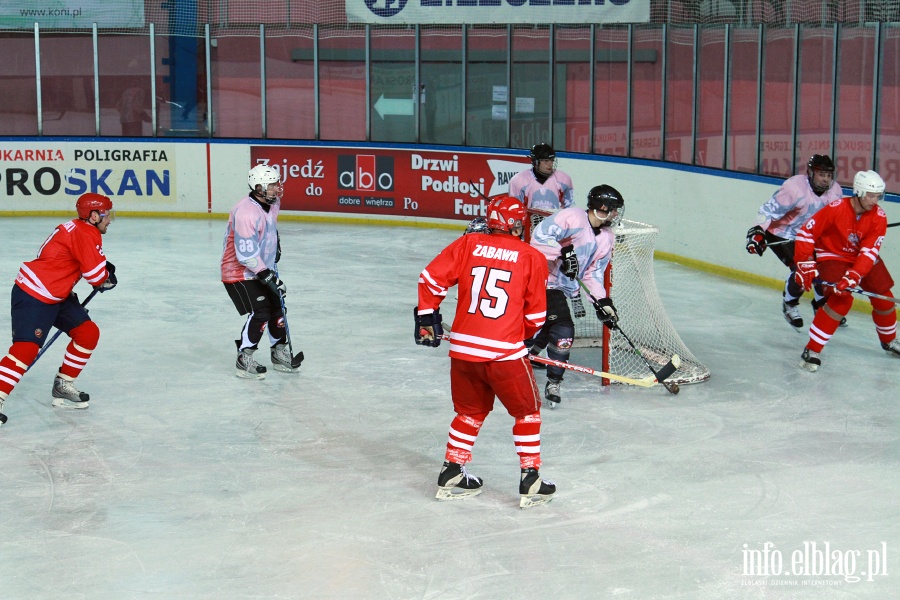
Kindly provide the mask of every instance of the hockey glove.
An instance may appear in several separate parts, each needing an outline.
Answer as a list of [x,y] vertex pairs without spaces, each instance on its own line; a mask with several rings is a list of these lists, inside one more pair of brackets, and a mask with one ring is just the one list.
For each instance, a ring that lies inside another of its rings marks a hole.
[[433,347],[437,347],[441,344],[441,339],[444,333],[442,326],[442,317],[437,309],[433,313],[420,315],[417,307],[414,307],[414,339],[416,344]]
[[794,276],[797,284],[803,287],[804,291],[809,291],[813,286],[813,282],[818,274],[815,261],[802,261],[797,263],[797,269]]
[[283,299],[286,295],[286,285],[276,276],[274,272],[268,269],[265,269],[256,274],[258,279],[262,283],[267,297],[272,305],[277,308],[280,313]]
[[586,316],[586,311],[584,306],[582,300],[580,293],[572,299],[573,312],[575,318],[582,318]]
[[490,230],[488,226],[487,221],[484,217],[477,217],[469,223],[466,229],[465,234],[476,233],[485,233],[490,234]]
[[598,319],[604,324],[612,328],[615,327],[618,320],[617,312],[610,298],[600,298],[595,301],[594,306]]
[[117,279],[115,273],[115,266],[107,260],[106,267],[108,274],[108,278],[97,288],[100,293],[113,289],[117,284]]
[[767,247],[764,230],[759,225],[755,225],[747,231],[746,248],[748,253],[762,256]]
[[578,260],[574,250],[574,246],[570,244],[561,248],[560,261],[561,259],[560,272],[571,279],[578,277],[579,267]]
[[841,280],[835,287],[836,293],[843,295],[849,294],[848,289],[858,287],[859,282],[861,279],[860,275],[855,271],[851,269],[846,272]]

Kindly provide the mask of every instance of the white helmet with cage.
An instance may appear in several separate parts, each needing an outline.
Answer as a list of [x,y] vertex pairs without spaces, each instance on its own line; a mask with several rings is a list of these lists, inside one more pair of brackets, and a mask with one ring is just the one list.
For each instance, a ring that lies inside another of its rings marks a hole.
[[[273,204],[280,200],[283,193],[283,188],[279,171],[270,166],[261,164],[255,166],[249,171],[248,180],[248,184],[251,190],[258,196],[269,204]],[[270,184],[277,184],[273,190],[268,189]]]
[[886,188],[885,183],[881,176],[872,169],[867,171],[860,171],[855,174],[853,185],[853,192],[856,197],[863,197],[868,193],[874,193],[879,194],[882,199]]

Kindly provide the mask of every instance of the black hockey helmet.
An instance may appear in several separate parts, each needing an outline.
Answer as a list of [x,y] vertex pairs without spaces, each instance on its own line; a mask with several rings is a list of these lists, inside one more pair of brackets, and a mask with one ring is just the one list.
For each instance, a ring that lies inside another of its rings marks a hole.
[[534,166],[537,166],[537,162],[541,160],[556,159],[556,155],[554,149],[548,143],[538,143],[533,146],[530,153],[530,158]]
[[[830,156],[826,155],[814,154],[809,160],[807,164],[807,176],[811,187],[816,194],[820,195],[826,192],[833,184],[833,175],[835,171],[835,166]],[[816,185],[814,177],[816,171],[826,172],[832,175],[827,184],[821,185]]]
[[835,166],[830,156],[826,155],[814,154],[809,160],[807,164],[808,169],[825,171],[833,173],[835,170]]
[[604,184],[593,187],[587,195],[587,205],[589,209],[610,212],[624,207],[624,199],[620,193],[610,185]]

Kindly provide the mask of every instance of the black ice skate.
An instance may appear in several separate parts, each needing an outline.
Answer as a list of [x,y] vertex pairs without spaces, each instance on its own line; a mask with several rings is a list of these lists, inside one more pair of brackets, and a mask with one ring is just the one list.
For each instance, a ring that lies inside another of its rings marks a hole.
[[561,403],[560,389],[562,380],[548,379],[545,388],[545,398],[547,402],[547,408],[553,409]]
[[52,395],[54,398],[52,406],[77,409],[86,409],[89,405],[89,395],[76,389],[73,382],[74,380],[61,374],[57,374],[53,386]]
[[439,501],[461,499],[481,494],[483,482],[480,478],[471,475],[467,472],[464,466],[457,463],[444,461],[438,480],[438,490],[435,498]]
[[8,419],[6,415],[2,413],[3,405],[5,398],[6,397],[0,397],[0,426],[1,426],[6,423]]
[[[900,357],[900,341],[896,338],[890,342],[886,343],[882,342],[881,346],[889,355],[893,356]],[[2,408],[1,404],[0,408]]]
[[799,305],[799,300],[795,300],[791,302],[783,302],[783,312],[785,320],[798,331],[803,328],[804,323],[799,310],[798,303]]
[[550,502],[556,490],[556,485],[547,480],[542,479],[537,469],[531,468],[526,469],[522,469],[519,489],[520,495],[520,508],[528,508]]
[[267,370],[264,366],[260,365],[253,359],[253,354],[257,349],[250,347],[239,351],[236,360],[236,373],[237,377],[242,378],[259,380],[265,378],[265,374]]
[[807,348],[802,352],[800,367],[810,372],[815,372],[821,364],[821,360],[819,356],[819,353],[811,351]]
[[292,357],[287,343],[281,343],[271,347],[271,359],[273,368],[277,371],[282,372],[293,373],[298,372],[304,356],[302,351],[296,355]]

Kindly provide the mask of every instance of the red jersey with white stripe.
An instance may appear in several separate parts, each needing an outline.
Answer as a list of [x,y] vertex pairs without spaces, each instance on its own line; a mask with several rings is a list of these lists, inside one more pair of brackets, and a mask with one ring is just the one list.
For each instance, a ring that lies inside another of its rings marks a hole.
[[78,218],[58,226],[42,245],[35,260],[24,263],[19,270],[16,280],[16,285],[33,297],[48,304],[55,304],[64,301],[71,293],[75,285],[82,277],[94,287],[101,285],[108,277],[106,266],[106,259],[102,249],[102,237],[98,228]]
[[546,286],[548,275],[546,260],[540,252],[511,234],[465,234],[445,248],[420,274],[418,286],[418,311],[420,315],[432,313],[438,308],[452,286],[458,285],[457,308],[450,335],[450,356],[472,362],[513,360],[524,356],[528,353],[523,341],[537,333],[546,319]]
[[812,260],[814,250],[816,261],[834,260],[846,263],[863,278],[877,261],[882,243],[886,232],[887,220],[885,212],[877,205],[872,209],[857,216],[850,197],[844,197],[827,205],[810,218],[797,233],[795,244],[795,262]]

